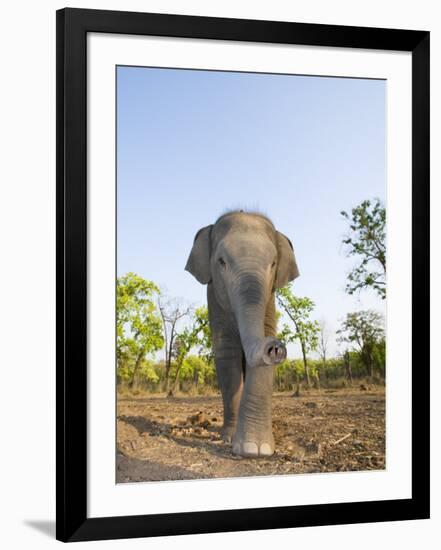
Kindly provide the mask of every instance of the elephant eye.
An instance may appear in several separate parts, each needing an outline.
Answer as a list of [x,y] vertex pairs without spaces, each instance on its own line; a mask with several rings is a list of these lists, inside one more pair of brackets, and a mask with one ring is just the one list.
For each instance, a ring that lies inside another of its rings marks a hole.
[[219,257],[218,260],[219,264],[223,267],[227,266],[226,265],[226,264],[223,258],[221,257]]
[[274,268],[276,265],[276,261],[273,261],[271,265],[271,268]]

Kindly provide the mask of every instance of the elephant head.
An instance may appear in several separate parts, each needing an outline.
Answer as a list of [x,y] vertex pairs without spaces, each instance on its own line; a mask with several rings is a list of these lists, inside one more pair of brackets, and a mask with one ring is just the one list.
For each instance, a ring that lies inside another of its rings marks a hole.
[[265,336],[265,319],[269,302],[276,288],[283,287],[299,275],[292,244],[288,238],[276,230],[271,221],[263,215],[241,211],[226,214],[220,217],[215,224],[200,229],[196,235],[193,246],[185,268],[201,283],[212,285],[219,305],[226,311],[231,311],[236,321],[247,362],[251,367],[277,364],[286,358],[286,347],[274,337]]

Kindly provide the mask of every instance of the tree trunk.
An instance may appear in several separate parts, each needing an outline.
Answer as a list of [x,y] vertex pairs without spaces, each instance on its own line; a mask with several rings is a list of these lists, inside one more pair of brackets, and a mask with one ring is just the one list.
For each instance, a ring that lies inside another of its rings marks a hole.
[[170,339],[170,344],[168,352],[167,351],[167,356],[165,366],[165,379],[164,390],[167,395],[169,393],[170,381],[171,364],[172,358],[172,348],[171,348],[173,341],[173,336],[171,336]]
[[197,390],[198,386],[199,374],[197,370],[195,370],[193,381],[194,386]]
[[373,363],[371,350],[369,348],[365,348],[363,354],[364,361],[365,363],[367,376],[372,380],[374,375]]
[[329,377],[326,366],[326,355],[323,355],[322,360],[322,369],[325,376],[326,381],[330,380],[329,379]]
[[371,380],[372,381],[374,377],[374,367],[372,357],[370,353],[368,357],[369,371],[369,376]]
[[170,371],[171,365],[169,360],[167,360],[165,364],[165,372],[164,387],[164,391],[167,395],[169,389],[169,385]]
[[305,377],[308,388],[311,388],[311,382],[309,372],[309,366],[307,362],[306,352],[304,343],[302,342],[301,341],[301,345],[303,360],[305,373]]
[[301,386],[300,377],[297,371],[296,372],[296,390],[294,394],[295,397],[300,397],[300,392]]
[[169,390],[168,395],[170,397],[174,395],[178,388],[179,380],[180,369],[183,361],[180,361],[176,366],[176,373],[172,388]]
[[315,377],[317,388],[319,390],[321,390],[320,376],[318,371],[317,370]]
[[349,381],[350,385],[352,385],[353,381],[352,375],[352,371],[350,361],[350,357],[348,352],[347,351],[344,355],[344,360],[345,370],[346,376]]
[[171,366],[173,351],[173,345],[175,337],[175,328],[176,322],[173,322],[172,326],[170,330],[168,350],[166,350],[165,376],[165,381],[164,390],[167,396],[169,392],[170,382],[170,376]]
[[144,350],[141,351],[137,356],[133,372],[132,379],[129,385],[130,389],[134,390],[136,381],[138,371],[142,360],[142,358],[144,355]]

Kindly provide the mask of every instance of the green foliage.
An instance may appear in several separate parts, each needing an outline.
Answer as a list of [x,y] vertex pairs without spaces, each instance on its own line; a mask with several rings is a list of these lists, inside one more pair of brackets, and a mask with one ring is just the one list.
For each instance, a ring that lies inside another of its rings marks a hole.
[[276,291],[277,302],[292,322],[294,330],[285,324],[279,334],[279,338],[283,341],[287,343],[298,341],[306,353],[313,351],[317,348],[319,331],[320,330],[318,322],[310,319],[310,315],[315,307],[314,303],[309,297],[299,297],[294,295],[292,289],[292,285],[290,284]]
[[191,380],[199,380],[199,376],[204,370],[206,366],[205,362],[200,356],[190,355],[185,358],[182,364],[180,375],[180,381]]
[[212,346],[212,339],[208,315],[208,308],[205,306],[201,306],[195,310],[194,314],[195,322],[194,326],[197,331],[196,347],[198,348],[198,355],[204,359],[207,364],[214,360],[214,356]]
[[[310,319],[310,315],[314,308],[314,303],[309,297],[299,297],[294,295],[292,289],[292,283],[286,286],[277,290],[276,293],[277,303],[282,309],[291,321],[294,326],[283,325],[282,329],[279,333],[279,339],[286,343],[298,341],[301,347],[303,359],[304,374],[308,387],[311,385],[310,375],[310,371],[308,363],[307,354],[317,348],[320,329],[318,322]],[[299,382],[297,382],[297,393],[299,390]]]
[[142,361],[139,372],[139,376],[146,381],[156,385],[160,381],[160,377],[155,366],[157,365],[151,360],[147,359]]
[[338,340],[341,343],[347,343],[356,347],[360,354],[360,358],[366,369],[368,375],[372,376],[375,367],[384,372],[385,360],[385,337],[383,316],[378,312],[371,310],[357,311],[359,312],[348,313],[337,333],[339,335]]
[[356,207],[352,209],[350,214],[344,211],[340,213],[349,223],[349,234],[342,240],[347,248],[347,256],[355,256],[361,260],[349,273],[346,290],[350,295],[367,288],[374,289],[383,300],[386,296],[386,209],[378,198],[373,201],[366,200]]
[[129,273],[117,279],[116,294],[117,328],[117,355],[118,367],[126,378],[129,374],[130,362],[134,362],[132,374],[134,378],[147,354],[154,352],[161,348],[163,344],[162,327],[162,322],[157,312],[154,297],[159,291],[158,287],[152,282],[144,279],[133,273]]
[[203,385],[207,382],[212,381],[215,376],[215,368],[213,363],[207,363],[201,356],[189,355],[183,362],[181,367],[180,378],[181,382],[186,381],[192,381],[194,385],[199,386]]
[[186,357],[192,348],[198,348],[199,356],[209,357],[211,353],[211,334],[208,322],[208,312],[207,308],[203,306],[195,310],[194,314],[192,316],[192,324],[186,327],[176,336],[174,354],[177,362],[181,364]]
[[314,308],[314,303],[309,297],[300,297],[293,295],[291,284],[283,288],[277,290],[276,296],[278,304],[292,322],[292,326],[284,324],[279,334],[279,338],[286,343],[290,343],[298,341],[302,351],[304,376],[309,387],[311,383],[308,363],[307,354],[316,349],[318,345],[319,325],[316,321],[310,319],[310,315]]
[[384,337],[374,343],[372,351],[372,357],[374,369],[384,378],[385,377],[386,359],[386,342]]
[[274,370],[274,386],[277,391],[287,391],[292,390],[299,377],[303,377],[304,373],[304,368],[302,360],[294,360],[287,360],[283,361],[277,365]]
[[[171,393],[177,390],[201,393],[218,388],[207,309],[205,306],[194,310],[174,300],[162,305],[157,285],[132,273],[128,273],[117,280],[116,296],[117,300],[117,379],[119,388],[133,390],[136,381],[136,391],[159,392],[165,389]],[[325,357],[325,352],[319,347],[320,324],[310,318],[314,308],[314,302],[306,297],[298,297],[293,294],[291,285],[277,291],[277,303],[290,322],[284,324],[278,336],[284,343],[297,342],[301,345],[303,359],[285,360],[274,368],[274,386],[277,391],[298,391],[304,377],[310,386],[310,378],[317,387],[340,387],[348,377],[348,363],[351,368],[350,379],[365,377],[367,370],[372,378],[373,370],[385,377],[385,341],[382,315],[372,311],[349,313],[338,333],[340,341],[349,345],[343,357]],[[151,356],[164,345],[168,326],[169,332],[166,358],[156,361]],[[320,359],[313,359],[306,356],[320,348]],[[277,310],[276,314],[279,319],[282,314]]]
[[179,383],[181,371],[185,360],[192,349],[197,348],[199,356],[203,359],[205,363],[210,363],[212,356],[211,339],[211,335],[208,318],[208,311],[206,307],[202,306],[194,311],[191,324],[183,329],[176,337],[174,343],[173,356],[175,359],[175,381],[173,386],[170,391],[172,394],[177,388]]
[[366,344],[377,342],[384,337],[384,325],[383,316],[378,312],[371,310],[363,310],[356,312],[348,313],[342,324],[341,328],[337,332],[340,342],[344,342],[355,343],[361,351]]
[[133,379],[133,375],[134,367],[133,363],[126,360],[119,360],[117,368],[117,375],[118,383],[125,382],[127,383]]

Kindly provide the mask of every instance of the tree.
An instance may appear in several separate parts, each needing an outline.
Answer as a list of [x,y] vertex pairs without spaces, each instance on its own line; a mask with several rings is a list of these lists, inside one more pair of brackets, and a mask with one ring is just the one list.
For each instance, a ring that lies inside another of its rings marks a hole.
[[176,346],[175,341],[178,331],[180,321],[189,316],[191,312],[191,307],[180,304],[178,300],[174,299],[175,300],[167,299],[163,294],[158,296],[157,301],[162,323],[164,338],[163,343],[164,347],[165,361],[164,392],[169,393],[170,376],[173,354]]
[[302,353],[306,382],[309,388],[311,383],[308,365],[307,354],[316,349],[318,344],[318,339],[319,327],[317,321],[310,320],[310,315],[315,306],[313,301],[307,297],[298,297],[293,294],[291,284],[290,284],[276,291],[277,302],[292,322],[294,326],[294,331],[288,325],[284,325],[279,335],[280,339],[285,342],[291,342],[298,341],[300,345]]
[[320,357],[322,361],[322,369],[326,374],[326,368],[327,356],[329,337],[329,332],[325,321],[321,320],[319,323],[318,348],[318,352]]
[[212,339],[207,306],[201,306],[194,311],[195,327],[199,329],[197,341],[198,355],[200,357],[208,364],[212,363],[214,359],[214,354],[212,346]]
[[117,356],[118,368],[129,362],[133,363],[133,368],[129,370],[131,374],[129,383],[133,388],[140,367],[147,354],[157,351],[163,344],[161,320],[157,312],[153,297],[159,293],[158,287],[152,282],[144,279],[133,273],[129,273],[117,279],[116,294],[117,328]]
[[182,363],[179,375],[179,379],[182,381],[191,381],[194,389],[204,385],[208,382],[209,385],[214,385],[215,375],[215,368],[213,363],[207,363],[203,357],[195,355],[188,355]]
[[383,300],[386,296],[386,210],[379,198],[372,201],[366,200],[351,210],[350,214],[344,211],[340,213],[349,223],[349,232],[342,241],[347,247],[347,257],[354,256],[360,259],[359,263],[349,272],[346,290],[350,295],[368,288],[373,289]]
[[274,380],[275,386],[278,391],[282,391],[286,389],[290,389],[292,386],[292,380],[293,370],[292,365],[290,361],[286,359],[275,366],[274,373]]
[[365,310],[357,312],[348,313],[340,329],[336,332],[339,336],[338,341],[355,344],[360,353],[361,360],[366,370],[367,375],[372,378],[374,373],[375,355],[376,349],[384,338],[384,323],[383,316],[378,312],[371,310]]
[[386,374],[386,343],[385,338],[381,338],[375,342],[373,350],[373,361],[374,367],[380,374],[384,379]]
[[349,385],[352,385],[353,379],[352,373],[351,356],[349,349],[346,349],[343,354],[342,356],[344,364],[345,371],[345,375],[348,381]]
[[203,350],[207,350],[207,344],[211,344],[211,335],[208,322],[208,311],[206,307],[200,307],[194,311],[192,323],[189,327],[184,328],[182,332],[176,336],[174,343],[173,354],[176,360],[175,378],[173,386],[169,391],[168,395],[173,395],[177,388],[179,380],[180,371],[184,361],[194,347],[199,347],[199,354],[203,353]]

